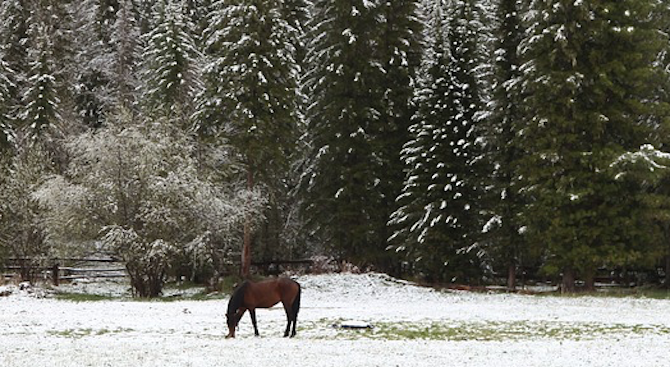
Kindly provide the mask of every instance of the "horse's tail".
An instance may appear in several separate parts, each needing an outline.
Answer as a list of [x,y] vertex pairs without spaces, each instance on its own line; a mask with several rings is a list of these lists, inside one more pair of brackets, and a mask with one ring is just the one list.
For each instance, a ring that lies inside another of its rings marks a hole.
[[296,320],[299,311],[301,299],[301,287],[299,283],[295,282],[298,287],[298,291],[296,296],[292,304],[292,315]]

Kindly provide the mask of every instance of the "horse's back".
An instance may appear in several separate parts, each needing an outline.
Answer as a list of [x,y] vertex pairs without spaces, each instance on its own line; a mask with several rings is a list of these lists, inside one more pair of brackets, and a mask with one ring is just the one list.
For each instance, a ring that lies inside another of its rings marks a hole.
[[246,303],[255,308],[268,308],[273,306],[280,302],[292,302],[299,289],[298,283],[288,278],[278,278],[254,283],[249,283],[250,287],[245,298]]

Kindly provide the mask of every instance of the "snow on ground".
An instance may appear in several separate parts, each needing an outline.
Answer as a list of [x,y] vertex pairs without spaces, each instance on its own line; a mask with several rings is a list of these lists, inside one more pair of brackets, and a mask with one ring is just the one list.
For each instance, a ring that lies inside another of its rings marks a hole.
[[[670,353],[670,301],[633,298],[528,296],[521,295],[434,291],[378,274],[303,275],[297,279],[303,286],[302,306],[299,316],[297,338],[282,338],[285,322],[284,310],[279,307],[257,312],[261,338],[254,337],[249,316],[244,316],[235,340],[226,339],[225,314],[227,299],[199,301],[140,301],[124,300],[77,302],[38,297],[40,292],[0,287],[0,293],[12,293],[0,298],[0,366],[12,367],[65,366],[314,366],[571,366],[660,366],[666,364]],[[375,327],[369,330],[350,330],[333,327],[350,321],[369,323]],[[87,283],[86,288],[92,292],[96,285]]]

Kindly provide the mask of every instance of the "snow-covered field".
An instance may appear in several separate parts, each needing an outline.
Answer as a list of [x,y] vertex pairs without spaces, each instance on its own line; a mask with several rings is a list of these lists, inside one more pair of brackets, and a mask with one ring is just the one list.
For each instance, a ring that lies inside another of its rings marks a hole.
[[[303,276],[297,279],[303,285],[302,306],[298,320],[298,336],[293,339],[282,338],[285,322],[283,308],[257,311],[261,338],[254,337],[249,317],[245,316],[235,339],[226,339],[225,314],[227,299],[173,302],[120,300],[87,302],[75,302],[40,297],[11,288],[12,295],[0,297],[0,367],[107,366],[123,367],[150,366],[527,366],[666,366],[670,358],[670,301],[632,298],[527,296],[520,295],[433,291],[379,274]],[[352,320],[372,324],[373,329],[351,330],[333,327]],[[99,289],[91,283],[89,289]]]

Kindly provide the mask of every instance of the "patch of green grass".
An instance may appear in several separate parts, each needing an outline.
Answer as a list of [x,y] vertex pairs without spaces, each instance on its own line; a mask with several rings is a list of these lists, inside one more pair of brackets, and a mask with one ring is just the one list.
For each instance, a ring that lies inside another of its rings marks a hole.
[[573,293],[569,293],[563,294],[559,292],[545,292],[537,294],[537,296],[544,297],[565,297],[569,298],[590,297],[601,297],[624,298],[635,298],[666,299],[670,299],[670,289],[648,288],[639,287],[635,288],[614,287],[610,288],[600,288],[593,292],[580,291]]
[[[335,329],[335,337],[348,340],[365,338],[387,340],[438,340],[461,341],[469,340],[486,341],[497,341],[522,340],[543,338],[561,340],[590,340],[603,337],[619,336],[624,337],[629,336],[653,334],[670,334],[670,327],[655,325],[636,325],[563,322],[540,321],[536,322],[524,321],[500,322],[484,322],[464,323],[460,322],[448,323],[442,322],[414,323],[406,322],[392,323],[388,322],[376,323],[372,329],[351,330],[347,329]],[[328,320],[322,320],[313,325],[302,325],[310,328],[337,325],[338,321]]]
[[93,332],[93,330],[89,328],[85,328],[87,329],[70,329],[55,331],[50,331],[48,332],[50,335],[62,337],[78,339],[86,336],[90,336]]
[[48,331],[48,334],[54,336],[68,338],[78,339],[91,336],[100,336],[110,334],[115,334],[135,331],[132,329],[124,328],[120,328],[112,330],[106,328],[98,330],[94,330],[90,328],[82,328],[80,329],[72,329],[58,330]]
[[56,299],[67,301],[78,302],[85,302],[106,301],[115,299],[114,297],[106,295],[91,294],[81,293],[73,293],[61,292],[56,294]]
[[670,299],[670,289],[646,288],[636,288],[615,288],[603,290],[590,295],[601,295],[609,297],[620,297],[625,298],[629,297],[638,298],[663,299]]

